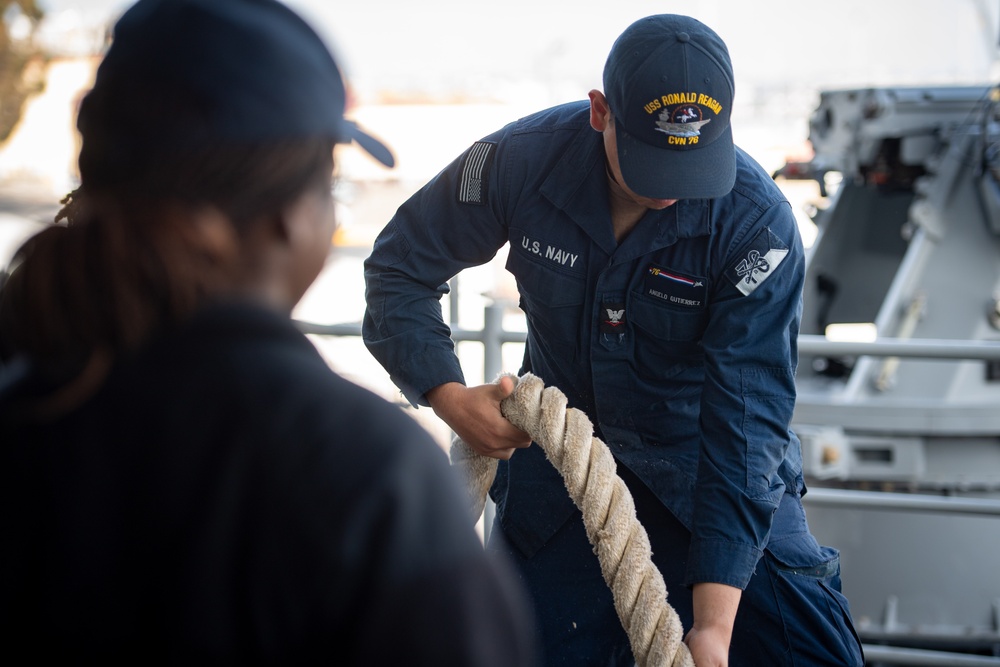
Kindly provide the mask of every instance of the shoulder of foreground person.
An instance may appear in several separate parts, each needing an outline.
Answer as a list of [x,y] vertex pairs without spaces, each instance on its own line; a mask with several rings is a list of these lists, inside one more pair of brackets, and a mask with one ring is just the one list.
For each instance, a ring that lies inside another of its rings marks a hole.
[[259,406],[246,427],[259,448],[257,463],[267,474],[271,501],[284,508],[279,540],[295,565],[310,573],[298,584],[318,592],[328,585],[325,617],[349,619],[353,637],[339,646],[344,663],[437,665],[457,664],[486,667],[535,664],[534,626],[523,590],[506,565],[487,554],[474,530],[465,497],[441,447],[400,408],[332,372],[307,341],[278,322],[264,323],[254,337],[215,350],[217,362],[239,376],[229,379],[229,398],[243,413],[251,406]]

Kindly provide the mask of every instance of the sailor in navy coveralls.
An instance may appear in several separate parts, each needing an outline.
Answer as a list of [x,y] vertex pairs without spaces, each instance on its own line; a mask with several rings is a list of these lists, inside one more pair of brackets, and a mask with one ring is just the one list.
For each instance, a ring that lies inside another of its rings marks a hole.
[[631,665],[631,652],[576,509],[544,453],[500,417],[498,403],[511,389],[507,383],[467,388],[438,304],[449,279],[464,268],[488,262],[505,243],[511,244],[506,267],[515,276],[529,330],[521,373],[529,371],[566,393],[570,406],[585,411],[614,455],[651,540],[654,560],[665,576],[671,602],[689,631],[686,639],[698,665],[862,665],[863,657],[840,586],[838,552],[818,544],[805,523],[800,443],[789,428],[795,400],[794,380],[804,267],[803,247],[790,206],[764,169],[733,144],[730,121],[734,90],[728,49],[711,29],[687,16],[661,15],[638,20],[615,42],[604,72],[604,91],[590,91],[589,100],[557,106],[519,120],[477,142],[405,203],[380,235],[365,268],[368,307],[364,324],[365,342],[412,404],[429,405],[479,452],[503,459],[491,493],[498,510],[489,548],[510,554],[532,592],[549,665]]

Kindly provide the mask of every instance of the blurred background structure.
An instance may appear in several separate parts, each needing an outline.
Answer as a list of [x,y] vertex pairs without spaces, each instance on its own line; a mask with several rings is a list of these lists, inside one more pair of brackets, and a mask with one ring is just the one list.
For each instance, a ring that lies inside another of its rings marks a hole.
[[[512,0],[471,3],[464,0],[286,0],[328,37],[353,88],[353,116],[395,149],[398,167],[390,172],[350,146],[338,149],[338,230],[329,265],[295,311],[296,318],[323,326],[357,327],[364,312],[362,262],[398,205],[475,140],[524,114],[558,103],[584,99],[591,88],[600,88],[604,59],[616,36],[634,20],[652,13],[685,13],[711,25],[729,45],[735,69],[734,137],[769,173],[785,173],[815,157],[808,135],[824,117],[843,119],[815,149],[845,176],[845,202],[836,210],[817,180],[777,177],[798,218],[811,259],[803,332],[807,338],[825,336],[815,321],[839,317],[884,323],[890,337],[941,338],[996,343],[1000,322],[1000,96],[988,94],[1000,81],[1000,3],[996,0],[771,0],[765,3],[736,0],[619,0],[592,9],[553,0]],[[958,376],[946,375],[936,361],[887,361],[897,381],[872,389],[861,372],[876,366],[873,355],[839,371],[841,357],[816,351],[803,346],[797,414],[808,467],[816,480],[809,517],[819,538],[843,549],[846,586],[866,641],[1000,653],[1000,571],[995,567],[1000,505],[1000,439],[991,405],[1000,381],[1000,360],[964,363]],[[4,264],[21,240],[51,220],[63,195],[77,186],[75,108],[90,84],[112,24],[128,3],[122,0],[0,0],[0,264]],[[506,331],[524,330],[513,282],[504,269],[505,249],[492,263],[464,272],[455,283],[461,296],[444,302],[445,316],[458,328],[481,331],[488,316],[499,316]],[[392,401],[404,400],[356,336],[312,336],[335,370]],[[492,371],[517,371],[524,347],[508,343],[494,360],[477,341],[457,343],[469,384],[491,380]],[[913,655],[893,649],[875,654],[869,664],[1000,664],[995,658]],[[890,509],[840,509],[852,496],[824,495],[822,485],[887,492],[877,502],[900,504]],[[996,197],[977,195],[973,188],[994,185],[973,162],[990,139],[996,139],[993,169]],[[446,446],[451,434],[430,410],[409,411]],[[869,164],[878,140],[913,159]],[[916,495],[965,496],[950,509]],[[816,305],[833,300],[830,276],[840,281],[840,300],[825,311]],[[906,336],[896,322],[901,304],[909,304]],[[993,286],[992,315],[976,300]],[[858,95],[820,92],[852,89],[887,89]],[[952,262],[930,271],[935,250]],[[899,139],[895,121],[909,124],[911,135]],[[959,97],[933,90],[968,85]],[[874,433],[863,434],[869,413],[877,415]],[[977,414],[988,425],[969,438]],[[841,411],[830,423],[831,396]],[[954,332],[967,319],[971,334]],[[922,399],[927,410],[907,412]]]

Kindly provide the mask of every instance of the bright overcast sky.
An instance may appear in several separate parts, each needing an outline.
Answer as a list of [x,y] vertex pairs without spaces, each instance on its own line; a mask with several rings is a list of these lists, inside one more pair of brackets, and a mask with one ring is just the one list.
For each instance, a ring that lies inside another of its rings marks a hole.
[[[733,59],[738,89],[795,85],[830,87],[900,84],[987,83],[996,73],[992,67],[997,55],[1000,0],[837,0],[773,0],[764,3],[741,0],[690,0],[684,1],[618,0],[602,4],[600,10],[568,9],[572,4],[559,0],[351,0],[287,0],[315,23],[319,31],[330,41],[360,93],[381,89],[447,94],[456,90],[481,95],[534,83],[548,87],[554,96],[577,98],[599,83],[603,60],[615,37],[632,21],[649,13],[685,12],[711,25],[729,45]],[[113,15],[129,4],[120,0],[39,0],[52,16],[70,9],[88,20]]]

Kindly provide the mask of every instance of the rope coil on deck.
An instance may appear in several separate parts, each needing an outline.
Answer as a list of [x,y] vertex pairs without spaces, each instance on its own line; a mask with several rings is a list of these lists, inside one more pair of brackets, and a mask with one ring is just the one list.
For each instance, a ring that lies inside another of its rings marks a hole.
[[[615,461],[607,446],[593,435],[592,423],[582,411],[568,407],[565,395],[554,387],[545,388],[540,378],[528,373],[520,378],[512,376],[516,384],[515,391],[500,404],[505,418],[532,437],[562,476],[570,496],[582,514],[587,535],[599,560],[603,576],[612,592],[617,614],[629,638],[634,657],[640,667],[693,667],[694,663],[683,639],[683,628],[677,613],[667,602],[667,590],[662,575],[652,562],[648,535],[636,517],[634,502],[624,482],[617,476]],[[474,516],[479,518],[485,505],[486,495],[495,475],[498,460],[479,455],[457,437],[451,448],[452,464],[464,469]]]

